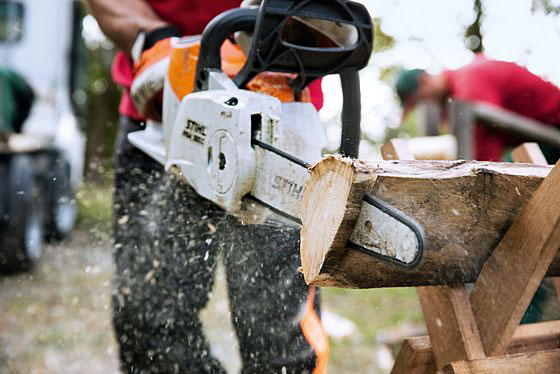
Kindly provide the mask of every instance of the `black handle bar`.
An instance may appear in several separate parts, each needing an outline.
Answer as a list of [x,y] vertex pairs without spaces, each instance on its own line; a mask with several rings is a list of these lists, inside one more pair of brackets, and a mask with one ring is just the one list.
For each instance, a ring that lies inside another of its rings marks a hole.
[[[264,0],[259,9],[234,9],[223,13],[212,20],[203,32],[195,83],[195,90],[207,90],[208,72],[221,70],[220,48],[223,42],[235,32],[240,31],[253,32],[253,41],[247,61],[234,80],[238,87],[242,88],[259,73],[265,71],[284,72],[297,74],[297,78],[292,82],[297,96],[310,83],[317,78],[331,74],[340,74],[343,96],[342,129],[340,152],[347,156],[357,158],[359,149],[361,112],[360,91],[358,71],[367,65],[373,46],[373,29],[371,17],[363,5],[348,0],[302,0],[298,1],[280,0]],[[331,48],[296,45],[283,40],[282,31],[287,21],[293,17],[308,18],[316,18],[353,27],[357,33],[357,39],[354,45]]]

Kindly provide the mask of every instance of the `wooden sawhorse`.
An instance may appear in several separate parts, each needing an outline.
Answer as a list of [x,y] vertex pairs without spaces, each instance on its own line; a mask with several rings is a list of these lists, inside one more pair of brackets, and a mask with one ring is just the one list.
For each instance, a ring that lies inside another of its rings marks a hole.
[[[548,268],[560,248],[560,161],[552,170],[514,221],[505,235],[486,261],[469,296],[464,285],[418,287],[417,289],[429,336],[406,339],[402,344],[392,374],[411,373],[419,374],[440,372],[445,373],[560,373],[560,320],[519,326],[520,322]],[[514,162],[547,163],[536,143],[525,143],[513,151]],[[413,159],[404,139],[395,139],[381,147],[385,159]]]

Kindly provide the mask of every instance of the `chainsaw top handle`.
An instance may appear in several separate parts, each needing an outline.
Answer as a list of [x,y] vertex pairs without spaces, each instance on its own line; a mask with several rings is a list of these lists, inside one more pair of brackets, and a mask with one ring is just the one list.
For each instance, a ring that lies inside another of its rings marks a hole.
[[[373,32],[372,19],[365,7],[361,4],[345,0],[263,0],[259,9],[234,9],[223,13],[212,20],[203,32],[196,75],[196,90],[207,90],[208,72],[221,70],[220,48],[224,41],[237,31],[253,32],[252,46],[244,66],[234,79],[238,87],[242,88],[259,73],[267,71],[297,74],[292,82],[296,98],[307,85],[317,78],[332,74],[340,74],[343,97],[341,153],[350,157],[357,157],[359,148],[361,109],[358,71],[367,65],[373,48]],[[307,42],[299,43],[286,39],[285,25],[294,20],[302,20],[317,19],[353,29],[354,39],[350,45],[324,47],[313,45]]]

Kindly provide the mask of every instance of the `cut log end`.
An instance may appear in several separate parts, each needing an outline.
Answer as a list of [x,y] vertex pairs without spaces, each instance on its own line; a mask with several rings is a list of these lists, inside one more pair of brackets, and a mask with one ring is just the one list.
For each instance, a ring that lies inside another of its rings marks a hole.
[[308,284],[316,283],[326,258],[345,250],[346,244],[353,230],[355,223],[358,218],[365,193],[373,187],[377,176],[371,167],[361,161],[335,156],[327,156],[311,168],[312,174],[307,180],[304,194],[301,205],[302,209],[301,251],[302,267],[305,279]]

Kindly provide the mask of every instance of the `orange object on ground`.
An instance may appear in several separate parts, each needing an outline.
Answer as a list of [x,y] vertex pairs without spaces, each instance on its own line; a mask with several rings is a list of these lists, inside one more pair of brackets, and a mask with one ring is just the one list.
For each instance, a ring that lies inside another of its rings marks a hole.
[[[196,72],[196,67],[200,50],[200,37],[190,37],[181,39],[172,46],[168,77],[172,89],[180,100],[185,96],[193,92]],[[247,89],[253,91],[273,96],[284,102],[292,102],[296,101],[293,89],[290,84],[290,74],[272,73],[265,72],[258,75],[247,84]],[[228,39],[221,47],[222,71],[231,77],[235,76],[245,64],[246,59],[240,48],[232,43]],[[311,102],[311,97],[308,89],[306,88],[300,97],[300,101],[307,102]]]
[[326,374],[330,352],[330,346],[328,337],[314,308],[314,304],[316,289],[315,287],[310,287],[307,299],[306,312],[300,324],[303,333],[306,339],[314,351],[317,357],[317,362],[312,374]]

